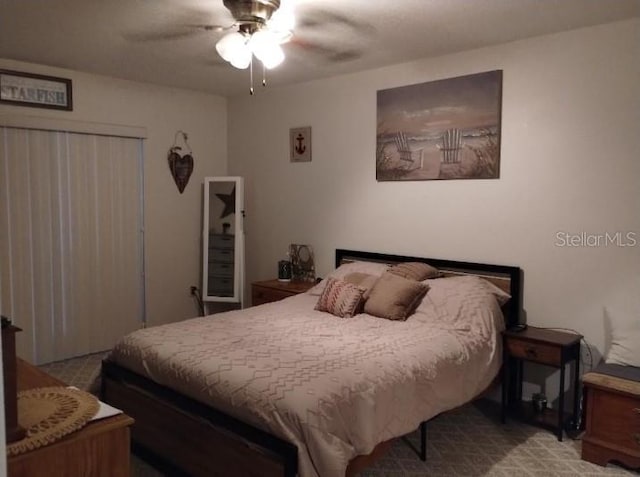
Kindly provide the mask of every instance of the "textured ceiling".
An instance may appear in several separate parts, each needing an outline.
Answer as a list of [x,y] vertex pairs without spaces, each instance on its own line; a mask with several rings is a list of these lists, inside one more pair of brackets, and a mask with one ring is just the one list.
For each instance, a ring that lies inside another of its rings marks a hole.
[[[271,85],[282,85],[486,46],[524,38],[640,16],[640,0],[285,0],[292,3],[298,22],[293,43],[285,46],[286,61],[268,74]],[[196,27],[205,24],[229,25],[234,21],[220,0],[0,0],[0,57],[61,67],[116,77],[211,92],[227,96],[246,93],[248,86],[248,72],[234,69],[219,58],[213,47],[222,34]],[[322,47],[303,48],[308,43]]]

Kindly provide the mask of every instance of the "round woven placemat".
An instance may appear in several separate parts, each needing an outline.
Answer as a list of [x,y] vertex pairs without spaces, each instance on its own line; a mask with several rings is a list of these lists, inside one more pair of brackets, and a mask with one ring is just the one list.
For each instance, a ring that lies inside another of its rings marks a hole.
[[99,408],[99,402],[93,395],[77,389],[62,387],[45,387],[18,392],[18,422],[26,431],[26,438],[7,445],[7,454],[11,456],[29,451],[54,442],[66,435],[83,427],[97,412]]

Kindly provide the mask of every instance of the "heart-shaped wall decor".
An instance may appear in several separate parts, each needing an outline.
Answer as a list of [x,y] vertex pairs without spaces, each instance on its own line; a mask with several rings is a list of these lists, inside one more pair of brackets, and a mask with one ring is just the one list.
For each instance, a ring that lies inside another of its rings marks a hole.
[[173,147],[170,151],[168,158],[171,173],[180,193],[182,194],[187,185],[194,168],[194,160],[191,154],[187,154],[182,156],[176,151],[180,149],[179,147]]

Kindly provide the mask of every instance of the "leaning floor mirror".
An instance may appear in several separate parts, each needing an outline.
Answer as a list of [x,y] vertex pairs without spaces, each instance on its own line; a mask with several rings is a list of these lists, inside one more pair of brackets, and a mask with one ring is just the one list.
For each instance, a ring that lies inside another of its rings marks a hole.
[[223,302],[243,304],[244,260],[244,244],[243,221],[244,210],[243,199],[243,177],[207,177],[204,182],[203,253],[203,302]]

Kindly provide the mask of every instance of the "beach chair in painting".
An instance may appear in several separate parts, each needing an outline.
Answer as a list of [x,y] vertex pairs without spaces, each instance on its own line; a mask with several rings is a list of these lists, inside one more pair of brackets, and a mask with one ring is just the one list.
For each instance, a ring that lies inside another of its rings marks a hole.
[[423,148],[411,150],[408,140],[403,132],[397,132],[395,139],[396,146],[399,156],[399,158],[404,169],[410,170],[421,169],[423,168]]
[[445,164],[452,164],[461,162],[461,157],[459,153],[463,146],[462,135],[461,131],[456,128],[445,130],[441,139],[442,143],[437,145],[438,149],[442,152],[441,162]]

